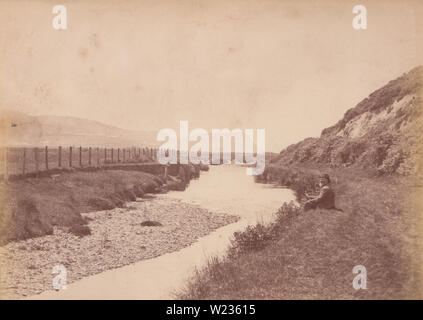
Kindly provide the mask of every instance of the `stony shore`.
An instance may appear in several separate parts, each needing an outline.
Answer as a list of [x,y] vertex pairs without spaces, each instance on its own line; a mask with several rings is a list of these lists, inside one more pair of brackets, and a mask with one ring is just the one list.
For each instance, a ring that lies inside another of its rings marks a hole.
[[[143,198],[127,204],[126,208],[120,208],[81,214],[89,221],[88,225],[91,230],[91,235],[79,237],[67,232],[64,228],[55,228],[53,234],[21,241],[12,242],[0,248],[0,298],[5,299],[21,298],[52,289],[52,270],[55,265],[62,264],[67,268],[67,282],[71,283],[84,277],[133,263],[141,260],[155,257],[178,250],[189,245],[218,228],[237,221],[239,217],[223,214],[213,213],[198,206],[181,202],[180,200],[167,198],[165,194]],[[144,221],[152,221],[159,222],[162,226],[142,226]]]

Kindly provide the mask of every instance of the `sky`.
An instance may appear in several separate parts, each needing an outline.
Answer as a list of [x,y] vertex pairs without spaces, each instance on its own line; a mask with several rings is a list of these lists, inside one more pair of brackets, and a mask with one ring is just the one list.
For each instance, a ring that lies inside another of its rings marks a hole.
[[[423,63],[423,23],[417,19],[423,16],[422,1],[406,0],[401,1],[303,0],[288,1],[264,0],[164,0],[116,1],[100,0],[82,1],[0,0],[0,108],[17,110],[32,115],[59,115],[86,118],[133,130],[158,130],[164,128],[179,129],[179,120],[188,120],[190,128],[266,129],[267,151],[277,151],[306,137],[320,135],[321,130],[337,122],[349,108],[353,107],[372,92],[398,76]],[[356,30],[351,26],[354,16],[352,9],[357,3],[367,7],[367,30]],[[61,3],[67,8],[67,30],[54,30],[52,7]]]

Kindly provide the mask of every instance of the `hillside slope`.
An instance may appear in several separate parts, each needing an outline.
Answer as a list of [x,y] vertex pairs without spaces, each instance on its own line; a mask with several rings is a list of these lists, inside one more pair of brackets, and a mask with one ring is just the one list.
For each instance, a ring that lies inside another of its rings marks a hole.
[[340,121],[333,126],[323,130],[319,138],[308,138],[281,151],[279,156],[272,159],[272,163],[282,165],[316,163],[337,167],[355,166],[382,174],[396,172],[402,174],[412,174],[421,170],[423,134],[422,108],[423,66],[419,66],[372,93],[353,108],[348,110]]
[[97,121],[90,120],[73,117],[55,116],[32,116],[19,112],[11,110],[2,110],[0,113],[0,126],[3,137],[2,145],[6,144],[10,146],[65,145],[104,146],[110,147],[125,146],[152,146],[157,144],[156,139],[156,133],[148,131],[132,131],[104,124]]

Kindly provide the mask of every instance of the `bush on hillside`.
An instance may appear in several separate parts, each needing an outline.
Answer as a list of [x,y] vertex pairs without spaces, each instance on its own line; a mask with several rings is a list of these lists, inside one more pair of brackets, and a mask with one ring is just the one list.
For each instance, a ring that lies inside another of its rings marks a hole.
[[253,226],[248,226],[243,232],[234,232],[234,237],[231,241],[231,245],[227,254],[232,257],[240,255],[249,252],[261,250],[267,246],[272,240],[277,239],[281,232],[281,230],[287,223],[291,219],[292,219],[301,213],[301,208],[297,206],[292,202],[288,203],[284,203],[276,214],[276,221],[267,225],[259,223]]
[[240,232],[234,232],[234,237],[231,241],[231,245],[229,251],[229,256],[234,256],[239,255],[244,253],[258,250],[262,249],[273,239],[271,229],[271,227],[260,223],[253,226],[248,226],[244,231]]

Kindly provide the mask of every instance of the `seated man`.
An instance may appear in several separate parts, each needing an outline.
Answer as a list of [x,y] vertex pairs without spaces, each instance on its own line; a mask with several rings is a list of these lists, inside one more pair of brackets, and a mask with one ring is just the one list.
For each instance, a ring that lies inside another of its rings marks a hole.
[[315,196],[311,196],[305,192],[306,197],[310,199],[304,204],[304,210],[315,209],[315,208],[334,209],[335,207],[335,195],[330,185],[330,179],[328,174],[324,174],[319,177],[319,183],[320,191],[319,195]]

